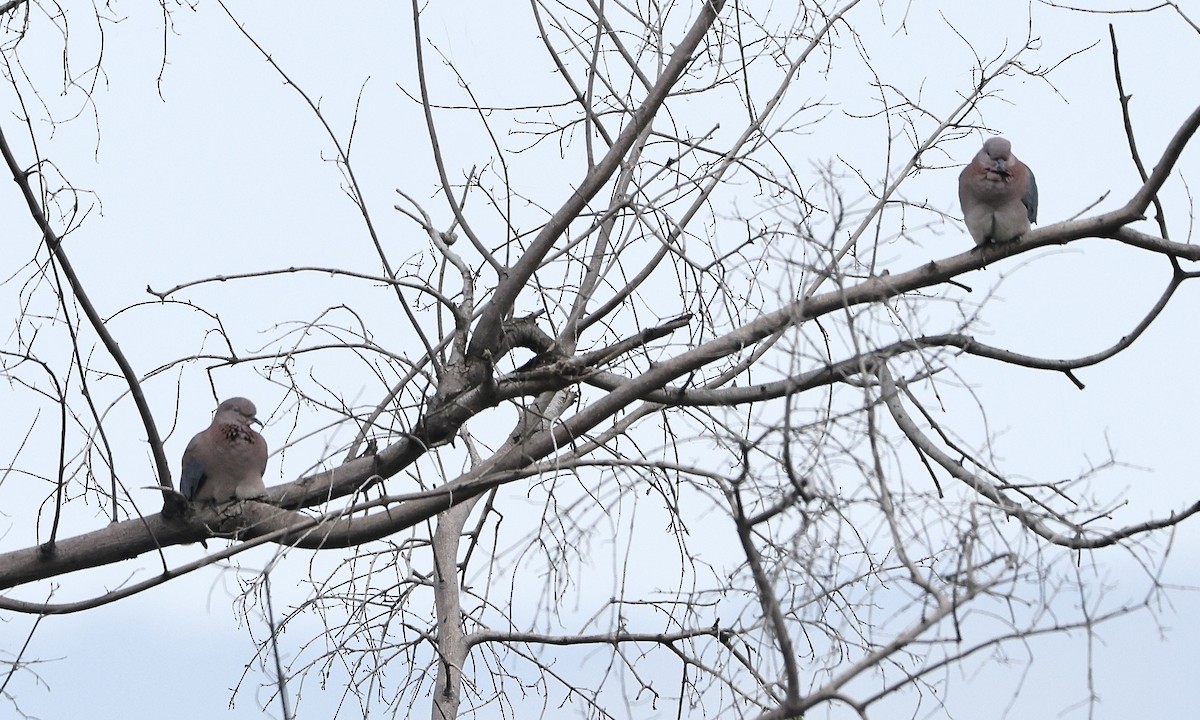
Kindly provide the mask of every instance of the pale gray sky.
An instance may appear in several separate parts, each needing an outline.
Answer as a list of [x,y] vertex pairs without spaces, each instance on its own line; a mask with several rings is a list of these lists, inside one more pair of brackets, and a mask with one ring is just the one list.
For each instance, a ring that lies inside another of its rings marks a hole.
[[[89,104],[47,93],[58,114],[73,103],[85,116],[41,136],[41,153],[103,205],[65,242],[96,304],[104,315],[153,298],[142,291],[213,275],[308,264],[375,270],[378,263],[359,214],[345,196],[325,131],[214,3],[201,1],[196,11],[176,10],[157,96],[163,37],[160,17],[129,5],[120,23],[104,23],[104,73]],[[1123,203],[1136,186],[1113,88],[1106,22],[1116,23],[1142,156],[1149,165],[1200,96],[1189,74],[1200,65],[1200,36],[1169,13],[1090,17],[1035,4],[950,0],[924,3],[866,3],[850,18],[855,30],[871,40],[871,60],[931,107],[947,111],[970,76],[970,51],[956,31],[984,58],[1016,50],[1031,26],[1041,48],[1030,56],[1044,69],[1078,51],[1045,81],[1007,80],[984,115],[1038,174],[1043,224]],[[232,604],[238,590],[235,570],[214,566],[108,607],[42,621],[28,655],[43,662],[16,676],[6,689],[26,714],[46,720],[168,716],[177,719],[279,717],[270,669],[254,662],[252,641]],[[1108,498],[1124,487],[1135,501],[1115,513],[1121,521],[1163,515],[1196,499],[1192,456],[1200,391],[1187,378],[1198,348],[1194,317],[1198,291],[1187,284],[1161,319],[1131,351],[1079,375],[1088,387],[1081,393],[1062,376],[974,361],[973,390],[987,408],[997,456],[1015,473],[1046,481],[1074,475],[1105,458],[1110,445],[1125,464],[1098,477],[1096,495]],[[354,164],[378,229],[396,260],[422,251],[425,239],[392,208],[397,186],[439,210],[438,225],[446,225],[419,108],[396,87],[416,92],[408,6],[369,3],[348,8],[261,1],[231,4],[241,22],[321,108],[344,140],[361,90]],[[1073,718],[1188,717],[1195,713],[1184,684],[1200,669],[1197,595],[1176,591],[1153,611],[1099,628],[1091,645],[1082,633],[1006,646],[1007,666],[988,653],[955,670],[944,710],[927,698],[917,718]],[[1170,273],[1166,261],[1095,239],[997,264],[968,278],[975,300],[999,286],[975,333],[990,343],[1029,354],[1068,358],[1098,351],[1128,332],[1155,300]],[[524,5],[452,2],[431,4],[422,20],[424,31],[488,102],[513,106],[562,95]],[[273,338],[271,322],[310,317],[338,301],[368,308],[373,294],[363,285],[310,276],[250,285],[205,285],[180,294],[220,313],[251,353]],[[134,308],[109,321],[133,363],[141,372],[202,349],[208,321],[183,306]],[[817,167],[844,162],[881,173],[886,128],[847,120],[823,123],[811,135],[787,138],[794,165],[815,183]],[[212,398],[202,366],[168,371],[146,387],[167,432],[178,381],[183,409],[166,447],[175,464],[188,437],[207,423]],[[839,116],[871,113],[879,107],[862,65],[846,63],[798,77]],[[155,573],[157,559],[149,557],[9,593],[20,599],[76,600]],[[882,264],[896,272],[964,250],[971,241],[958,222],[910,228]],[[0,184],[0,277],[9,278],[33,253],[38,236],[12,183]],[[246,366],[216,374],[218,393],[254,396],[274,449],[290,434],[292,418],[275,411],[283,392]],[[957,166],[975,154],[981,135],[958,142],[944,167],[925,170],[906,185],[903,195],[955,215]],[[1133,558],[1118,550],[1081,556],[1081,571],[1103,578],[1111,605],[1143,598],[1149,583]],[[514,185],[547,207],[561,200],[580,172],[545,164],[554,149],[543,148],[512,168]],[[43,491],[12,474],[0,486],[0,551],[31,545],[36,519],[16,513]],[[489,141],[469,114],[446,114],[439,128],[454,176],[491,156]],[[115,411],[128,428],[118,472],[132,488],[153,484],[153,468],[126,401]],[[298,687],[302,718],[358,717],[357,706],[342,706],[342,673],[335,668],[327,686]],[[1200,585],[1200,522],[1181,527],[1163,584]],[[81,73],[98,44],[91,5],[68,8],[71,60]],[[21,56],[29,75],[55,79],[62,39],[48,33],[27,38]],[[273,574],[279,604],[301,603],[312,554],[296,551]],[[271,458],[267,485],[293,479],[318,461],[325,439]],[[0,86],[0,122],[22,158],[31,158],[10,85]],[[1192,231],[1185,186],[1176,180],[1164,192],[1176,242]],[[0,613],[0,648],[15,653],[34,618]],[[283,653],[299,657],[318,626],[310,619],[281,636]],[[104,509],[72,505],[68,535],[100,528]],[[426,46],[441,102],[464,102],[437,56]],[[356,370],[344,394],[369,403],[381,392]],[[276,551],[263,549],[236,559],[249,572],[264,566]],[[0,284],[0,300],[12,316],[22,288]],[[167,549],[172,565],[200,557],[200,547]],[[1089,662],[1100,701],[1091,713],[1086,701]],[[1194,179],[1200,158],[1193,146],[1179,167]],[[33,445],[22,452],[43,455],[48,476],[56,449]],[[158,509],[151,492],[133,490],[147,512]],[[541,211],[519,205],[517,215],[533,225]],[[946,412],[972,412],[964,398],[952,398]],[[386,304],[370,321],[378,328],[396,308]],[[861,198],[862,188],[846,179],[847,199]],[[677,668],[662,668],[662,682],[677,682]],[[253,618],[253,636],[265,636],[264,620]],[[580,651],[581,673],[598,660]],[[16,448],[6,441],[0,451],[8,464]],[[330,366],[321,379],[336,379],[344,370]]]

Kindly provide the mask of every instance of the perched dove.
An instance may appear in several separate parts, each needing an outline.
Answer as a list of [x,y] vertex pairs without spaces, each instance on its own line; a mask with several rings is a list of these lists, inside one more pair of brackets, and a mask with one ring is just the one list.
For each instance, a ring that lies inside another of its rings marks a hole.
[[224,400],[218,407],[209,427],[192,438],[184,452],[180,490],[191,502],[222,502],[260,497],[267,493],[263,480],[268,454],[265,439],[250,427],[252,423],[262,424],[256,417],[256,408],[250,400],[240,397]]
[[1010,141],[1000,137],[993,137],[986,141],[971,163],[964,168],[959,177],[959,196],[966,226],[978,246],[989,242],[1008,242],[1026,233],[1037,218],[1038,194],[1034,175],[1026,165],[1012,155]]

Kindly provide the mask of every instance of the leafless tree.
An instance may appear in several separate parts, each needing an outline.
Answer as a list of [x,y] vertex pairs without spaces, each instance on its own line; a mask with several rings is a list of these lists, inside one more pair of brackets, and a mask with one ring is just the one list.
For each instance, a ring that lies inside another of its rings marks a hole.
[[[1130,354],[1194,271],[1200,247],[1175,239],[1194,219],[1164,194],[1189,182],[1178,165],[1200,122],[1200,107],[1183,112],[1168,137],[1141,137],[1122,77],[1117,41],[1046,61],[1032,22],[1023,41],[993,56],[950,16],[916,28],[905,4],[853,0],[789,3],[532,3],[511,16],[508,84],[480,81],[434,41],[429,23],[468,22],[458,4],[411,4],[403,44],[412,66],[390,65],[407,109],[386,137],[422,175],[381,203],[387,176],[356,142],[376,85],[363,86],[348,129],[234,7],[225,26],[303,109],[285,122],[323,129],[323,148],[360,220],[335,242],[362,262],[317,266],[288,250],[332,241],[317,237],[211,239],[228,269],[195,278],[184,264],[137,300],[96,246],[130,242],[143,254],[176,252],[168,237],[90,237],[105,191],[69,180],[83,159],[52,150],[58,128],[107,124],[103,49],[89,66],[72,42],[121,27],[107,7],[91,29],[63,5],[16,0],[0,4],[6,87],[0,149],[26,217],[1,217],[6,318],[0,373],[4,380],[2,512],[30,523],[3,535],[0,611],[41,617],[89,610],[268,546],[268,570],[245,582],[242,610],[259,607],[273,619],[255,640],[279,674],[275,700],[291,716],[291,682],[345,675],[339,694],[364,717],[545,715],[795,717],[831,706],[867,718],[886,700],[942,690],[950,669],[1041,635],[1094,628],[1154,603],[1173,532],[1200,508],[1181,500],[1165,513],[1147,510],[1144,486],[1117,488],[1103,479],[1124,469],[1114,453],[1069,476],[1039,470],[1045,458],[1007,446],[988,420],[1001,410],[978,389],[1053,374],[1074,392],[1089,393],[1082,371]],[[989,117],[1021,82],[1052,90],[1066,62],[1087,62],[1094,83],[1107,76],[1130,159],[1127,195],[1042,224],[1016,241],[975,248],[953,215],[956,168],[976,151]],[[1158,298],[1131,328],[1094,320],[1117,340],[1078,357],[1054,357],[979,336],[1006,268],[1048,257],[1039,250],[1092,238],[1170,266]],[[176,493],[167,446],[206,425],[195,396],[205,386],[207,410],[225,396],[248,395],[267,408],[275,478],[268,501],[191,507]],[[1112,552],[1135,558],[1145,569],[1141,600],[1112,602],[1093,568]],[[938,41],[975,61],[935,79],[887,58],[916,56]],[[172,88],[171,47],[186,7],[163,5],[161,88]],[[277,656],[280,632],[321,627],[291,658]],[[270,589],[270,571],[308,569],[299,594]],[[268,242],[275,266],[248,265],[236,249]],[[181,562],[171,548],[214,538],[202,560]],[[45,37],[58,33],[62,74],[47,71]],[[1155,14],[1193,34],[1195,21],[1168,4]],[[28,666],[25,650],[9,648],[8,677]],[[74,599],[58,597],[55,580],[78,574]],[[124,581],[130,559],[149,572]]]

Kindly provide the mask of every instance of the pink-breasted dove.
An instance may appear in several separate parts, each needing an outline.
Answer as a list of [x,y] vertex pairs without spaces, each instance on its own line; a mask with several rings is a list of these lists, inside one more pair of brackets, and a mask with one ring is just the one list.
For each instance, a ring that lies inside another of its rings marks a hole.
[[252,423],[262,424],[256,417],[256,408],[250,400],[239,396],[223,401],[218,407],[209,427],[192,438],[184,452],[180,488],[183,495],[193,502],[225,502],[266,496],[266,489],[263,480],[268,454],[266,443],[262,436],[250,427]]
[[966,225],[977,246],[990,242],[1008,242],[1029,231],[1031,222],[1037,222],[1038,193],[1034,174],[1026,165],[1012,155],[1010,141],[1000,137],[993,137],[985,141],[982,148],[959,175],[959,197]]

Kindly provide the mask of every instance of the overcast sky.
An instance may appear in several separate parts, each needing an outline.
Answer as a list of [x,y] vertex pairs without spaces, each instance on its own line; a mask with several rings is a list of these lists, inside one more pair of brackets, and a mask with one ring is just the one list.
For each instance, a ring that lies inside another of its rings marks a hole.
[[[57,113],[74,102],[82,116],[40,136],[40,152],[96,201],[91,217],[67,239],[70,255],[104,316],[153,297],[142,292],[212,275],[300,265],[340,266],[378,272],[361,218],[344,193],[325,131],[215,3],[202,0],[195,11],[178,10],[164,38],[161,16],[122,3],[119,22],[103,24],[103,70],[89,104],[46,88]],[[948,0],[943,2],[864,4],[850,21],[868,39],[876,66],[908,72],[907,93],[927,92],[932,106],[946,107],[971,70],[958,32],[984,57],[1021,47],[1031,25],[1041,47],[1030,56],[1044,68],[1068,58],[1049,80],[1012,79],[986,111],[987,124],[1013,140],[1014,152],[1037,172],[1043,224],[1122,204],[1136,187],[1115,98],[1106,23],[1115,22],[1143,160],[1150,165],[1199,98],[1200,34],[1169,13],[1090,17],[1035,4]],[[111,606],[42,621],[27,654],[41,662],[14,677],[5,690],[26,714],[43,719],[168,717],[185,719],[280,717],[270,668],[255,660],[253,640],[267,634],[263,617],[244,628],[232,604],[239,591],[237,568],[213,566]],[[1118,511],[1122,519],[1157,517],[1196,499],[1192,455],[1200,396],[1190,369],[1197,352],[1197,289],[1185,285],[1161,319],[1131,351],[1080,375],[1088,387],[1082,393],[1060,375],[992,365],[971,376],[1004,460],[1045,481],[1076,475],[1114,450],[1123,465],[1099,476],[1098,496],[1128,487],[1133,502]],[[397,86],[414,93],[410,12],[406,4],[307,5],[233,2],[233,12],[346,137],[361,93],[354,149],[358,178],[396,258],[417,252],[426,242],[392,207],[399,187],[441,209],[419,109]],[[1099,629],[1092,644],[1083,633],[1009,646],[1010,666],[980,657],[955,678],[944,710],[928,700],[920,718],[1188,718],[1196,713],[1185,684],[1200,670],[1197,596],[1178,590],[1152,610]],[[1071,358],[1098,351],[1126,334],[1154,302],[1170,274],[1165,260],[1097,240],[1039,251],[964,278],[979,296],[997,289],[978,334],[991,344],[1036,355]],[[544,96],[538,89],[554,80],[526,6],[454,2],[432,4],[422,22],[425,34],[492,103],[513,105]],[[306,318],[330,304],[332,280],[310,296],[296,279],[246,286],[230,283],[183,294],[216,309],[231,329],[251,338],[278,318]],[[207,319],[183,308],[126,311],[109,324],[140,372],[205,348]],[[816,129],[794,164],[807,171],[837,162],[877,166],[885,135],[836,121]],[[72,601],[155,573],[156,559],[148,558],[9,593],[19,599]],[[960,223],[951,221],[910,230],[883,263],[895,273],[963,250],[971,243]],[[10,278],[33,254],[38,235],[13,184],[0,184],[0,277]],[[956,215],[955,177],[984,136],[975,134],[954,146],[957,155],[913,178],[903,195]],[[37,519],[17,514],[45,493],[14,474],[0,480],[0,551],[31,546]],[[256,397],[273,447],[291,433],[289,416],[275,410],[281,392],[248,367],[221,372],[217,392]],[[1115,551],[1081,558],[1081,572],[1101,575],[1112,604],[1144,598],[1148,582],[1132,556]],[[188,438],[208,423],[212,396],[202,369],[192,369],[180,383],[181,416],[166,445],[175,464]],[[869,89],[849,91],[866,77],[858,68],[805,76],[838,113],[865,113],[873,107]],[[1181,528],[1162,583],[1193,587],[1200,564],[1200,521]],[[442,127],[453,167],[466,168],[491,151],[475,125],[448,114]],[[514,184],[547,207],[559,201],[578,173],[518,165]],[[66,9],[71,23],[69,54],[81,75],[100,44],[90,4]],[[293,552],[274,571],[277,602],[294,604],[305,599],[311,553]],[[27,38],[21,56],[29,76],[55,79],[63,40],[47,33]],[[115,411],[131,432],[116,443],[144,463],[121,468],[133,488],[153,484],[153,468],[127,402]],[[302,718],[333,718],[344,697],[336,667],[327,686],[298,686]],[[303,451],[272,456],[267,485],[294,479],[318,460],[319,442]],[[23,159],[32,157],[10,86],[0,87],[0,123]],[[1166,191],[1174,241],[1188,241],[1194,212],[1178,179]],[[35,618],[0,613],[0,659],[12,659]],[[175,403],[176,372],[148,389],[165,424]],[[80,504],[67,528],[71,535],[104,526],[104,509]],[[311,619],[281,636],[286,656],[297,657],[318,626]],[[236,558],[248,578],[276,557],[265,549]],[[167,549],[172,565],[200,557],[199,546]],[[14,313],[22,288],[0,284],[0,301]],[[445,102],[461,102],[444,67],[437,67]],[[1200,153],[1192,146],[1179,168],[1195,179]],[[381,393],[365,385],[342,390],[368,403]],[[1086,705],[1089,662],[1100,704]],[[340,292],[368,301],[371,292],[347,283]],[[18,449],[6,441],[0,448],[8,465]],[[351,703],[337,717],[362,715]],[[53,447],[22,450],[54,457]],[[340,555],[314,560],[331,568]]]

